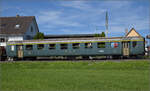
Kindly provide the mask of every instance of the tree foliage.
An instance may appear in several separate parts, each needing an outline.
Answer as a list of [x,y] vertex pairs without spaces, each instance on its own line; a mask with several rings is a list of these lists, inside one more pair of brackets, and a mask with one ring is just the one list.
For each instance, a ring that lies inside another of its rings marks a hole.
[[105,32],[100,33],[102,34],[95,34],[94,37],[105,37]]
[[38,32],[34,37],[34,39],[44,39],[44,33]]

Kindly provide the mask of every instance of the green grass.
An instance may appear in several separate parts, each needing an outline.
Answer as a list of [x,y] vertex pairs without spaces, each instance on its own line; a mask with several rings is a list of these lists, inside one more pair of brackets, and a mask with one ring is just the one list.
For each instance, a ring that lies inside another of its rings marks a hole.
[[108,61],[104,62],[87,62],[89,61],[83,62],[63,62],[65,61],[55,62],[6,62],[0,63],[0,91],[150,91],[150,61],[145,61],[141,60],[143,61],[136,61],[112,62]]

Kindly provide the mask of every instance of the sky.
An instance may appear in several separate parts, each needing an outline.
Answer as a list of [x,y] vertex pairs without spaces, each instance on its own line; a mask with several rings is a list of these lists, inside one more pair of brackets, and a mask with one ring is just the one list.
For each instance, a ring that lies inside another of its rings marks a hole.
[[149,34],[150,34],[150,0],[104,0],[76,0],[78,1],[72,0],[0,0],[0,16],[4,17],[15,16],[18,14],[21,16],[35,16],[39,29],[39,31],[44,33],[45,35],[50,34],[50,35],[65,34],[92,34],[104,32],[106,31],[105,22],[106,10],[108,13],[108,36],[111,37],[117,37],[124,36],[125,34],[125,30],[128,29],[128,31],[132,28],[134,28],[140,34],[144,37]]

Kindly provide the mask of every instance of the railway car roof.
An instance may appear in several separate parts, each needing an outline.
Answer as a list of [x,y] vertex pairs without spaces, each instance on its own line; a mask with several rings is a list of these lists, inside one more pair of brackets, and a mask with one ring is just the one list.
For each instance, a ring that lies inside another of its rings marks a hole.
[[6,44],[10,45],[14,45],[21,44],[19,45],[26,44],[45,44],[60,43],[79,43],[94,42],[113,42],[128,41],[143,41],[144,38],[140,37],[112,37],[108,38],[102,37],[94,37],[92,38],[63,38],[51,39],[37,40],[31,40],[17,41],[11,41]]

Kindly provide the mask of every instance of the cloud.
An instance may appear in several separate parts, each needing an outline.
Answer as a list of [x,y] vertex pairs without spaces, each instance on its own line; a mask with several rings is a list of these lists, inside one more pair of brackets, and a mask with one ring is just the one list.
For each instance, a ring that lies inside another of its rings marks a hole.
[[78,25],[78,27],[83,25],[81,24],[80,23],[73,20],[73,17],[76,17],[74,16],[69,16],[64,13],[65,12],[59,11],[50,11],[46,10],[48,11],[41,11],[39,14],[38,18],[38,22],[43,25],[46,24],[45,27],[46,27],[50,26],[48,27],[54,26],[52,27],[56,26],[55,27],[61,26],[59,27],[64,26],[77,27]]
[[70,1],[68,2],[61,2],[61,5],[65,7],[69,7],[82,10],[87,10],[91,9],[91,7],[88,3],[87,5],[85,1]]

